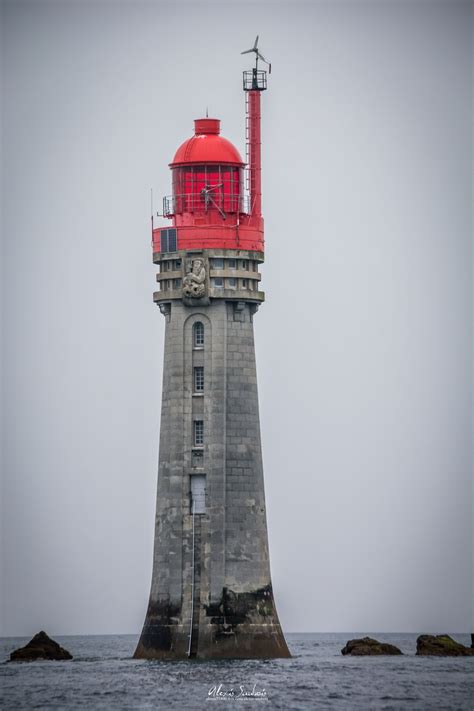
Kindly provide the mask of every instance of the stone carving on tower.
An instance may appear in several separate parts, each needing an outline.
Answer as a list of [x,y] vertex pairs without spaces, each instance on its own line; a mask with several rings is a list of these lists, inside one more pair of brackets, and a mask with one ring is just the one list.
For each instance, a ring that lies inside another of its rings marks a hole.
[[207,295],[206,278],[207,269],[206,268],[206,260],[200,257],[193,259],[188,259],[186,265],[186,273],[183,282],[183,295],[188,298],[201,299]]

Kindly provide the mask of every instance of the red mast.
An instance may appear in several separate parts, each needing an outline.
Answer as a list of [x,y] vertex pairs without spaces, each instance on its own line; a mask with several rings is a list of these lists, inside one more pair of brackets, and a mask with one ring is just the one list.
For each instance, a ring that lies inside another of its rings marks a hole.
[[[253,70],[243,72],[243,87],[246,94],[246,129],[248,174],[250,178],[248,187],[250,195],[250,213],[257,220],[262,216],[261,195],[261,125],[260,92],[266,89],[266,72],[258,69],[258,63],[259,59],[268,65],[270,74],[271,65],[263,56],[258,49],[258,34],[252,48],[240,54],[254,53],[256,62]],[[263,233],[263,220],[260,226]]]
[[247,159],[250,182],[249,188],[250,198],[250,211],[253,216],[258,217],[262,216],[261,195],[261,122],[260,99],[260,90],[256,89],[251,89],[246,96],[246,125],[247,147]]

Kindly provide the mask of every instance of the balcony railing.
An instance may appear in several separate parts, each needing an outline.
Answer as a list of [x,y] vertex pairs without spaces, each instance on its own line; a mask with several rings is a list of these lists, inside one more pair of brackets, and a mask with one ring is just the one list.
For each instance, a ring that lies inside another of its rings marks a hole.
[[267,74],[265,70],[258,70],[255,68],[251,70],[247,70],[243,72],[243,87],[244,91],[258,90],[261,91],[267,89]]
[[250,214],[250,199],[248,195],[226,194],[224,195],[214,194],[206,201],[201,194],[188,193],[190,194],[165,196],[163,199],[163,216],[168,217],[187,212],[206,212],[210,210],[216,210],[224,214],[237,212],[245,214]]

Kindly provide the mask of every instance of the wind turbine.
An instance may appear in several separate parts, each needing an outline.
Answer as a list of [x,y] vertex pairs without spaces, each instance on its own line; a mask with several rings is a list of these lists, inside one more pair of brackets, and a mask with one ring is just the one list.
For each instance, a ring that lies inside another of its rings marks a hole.
[[258,43],[259,37],[257,34],[255,41],[254,46],[251,48],[242,52],[241,53],[241,54],[254,53],[256,57],[256,70],[258,67],[258,59],[262,60],[262,61],[268,65],[269,69],[269,73],[271,73],[271,63],[268,62],[260,52],[258,49]]

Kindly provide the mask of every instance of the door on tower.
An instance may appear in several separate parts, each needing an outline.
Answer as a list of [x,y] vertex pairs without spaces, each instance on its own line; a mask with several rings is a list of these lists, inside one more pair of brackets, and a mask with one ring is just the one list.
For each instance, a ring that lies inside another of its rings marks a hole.
[[191,513],[198,514],[206,514],[206,474],[193,474],[191,477]]

